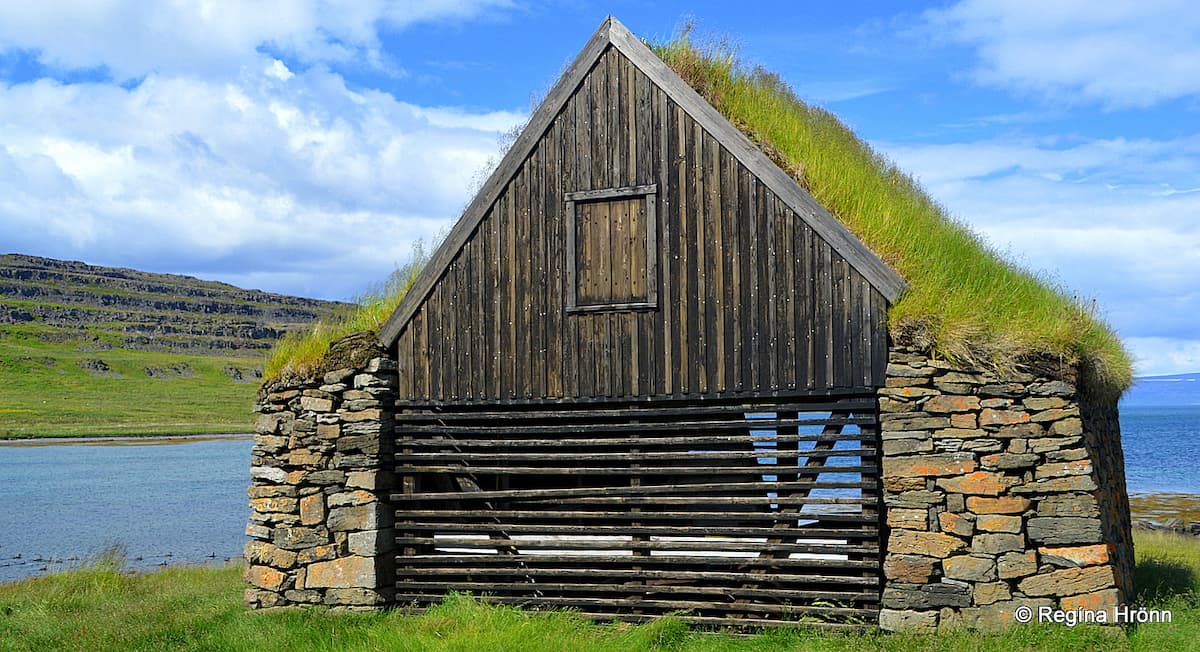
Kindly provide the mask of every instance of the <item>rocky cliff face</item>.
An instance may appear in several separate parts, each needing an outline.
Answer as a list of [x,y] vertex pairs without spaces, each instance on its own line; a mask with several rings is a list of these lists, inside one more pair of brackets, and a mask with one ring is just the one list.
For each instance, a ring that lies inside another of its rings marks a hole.
[[115,348],[216,355],[243,355],[263,352],[287,331],[303,327],[338,307],[338,303],[241,289],[231,285],[179,275],[152,273],[14,254],[0,255],[0,325],[18,326],[47,341],[90,340],[97,349]]

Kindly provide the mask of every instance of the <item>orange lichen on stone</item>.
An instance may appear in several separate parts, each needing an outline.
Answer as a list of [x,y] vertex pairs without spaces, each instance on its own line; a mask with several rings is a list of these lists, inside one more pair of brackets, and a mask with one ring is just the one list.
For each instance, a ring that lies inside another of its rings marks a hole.
[[997,495],[1017,483],[1018,479],[1001,474],[983,471],[978,471],[957,477],[938,479],[938,485],[947,491],[965,494]]

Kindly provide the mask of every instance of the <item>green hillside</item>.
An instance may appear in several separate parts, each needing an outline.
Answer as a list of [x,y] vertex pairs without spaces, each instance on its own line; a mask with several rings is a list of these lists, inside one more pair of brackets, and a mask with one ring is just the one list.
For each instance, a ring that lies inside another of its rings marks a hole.
[[266,293],[184,276],[151,273],[13,254],[0,256],[0,439],[44,436],[222,432],[247,430],[265,353],[288,332],[299,330],[334,311],[340,304]]

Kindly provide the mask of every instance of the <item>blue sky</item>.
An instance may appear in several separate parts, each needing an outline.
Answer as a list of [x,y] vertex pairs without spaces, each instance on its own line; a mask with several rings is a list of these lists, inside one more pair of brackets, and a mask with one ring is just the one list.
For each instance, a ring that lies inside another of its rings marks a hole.
[[277,292],[338,299],[353,297],[405,261],[415,238],[433,239],[454,221],[509,130],[527,116],[532,98],[546,91],[609,12],[643,38],[664,39],[687,19],[703,34],[729,35],[747,61],[777,71],[806,100],[829,108],[883,154],[919,179],[937,201],[1013,259],[1094,300],[1134,353],[1140,374],[1200,371],[1200,15],[1189,2],[1004,1],[832,3],[626,2],[454,0],[419,2],[109,2],[0,3],[0,250],[191,275]]

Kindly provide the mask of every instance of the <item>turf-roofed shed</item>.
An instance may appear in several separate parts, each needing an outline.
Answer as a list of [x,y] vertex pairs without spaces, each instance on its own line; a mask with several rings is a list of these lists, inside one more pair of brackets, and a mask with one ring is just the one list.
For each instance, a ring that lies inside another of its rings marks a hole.
[[[251,604],[429,605],[451,591],[468,591],[496,603],[574,608],[591,617],[639,621],[672,612],[695,624],[749,626],[818,622],[832,627],[879,623],[888,628],[1001,624],[1020,606],[1115,607],[1128,599],[1132,556],[1114,392],[1092,381],[1086,358],[1026,348],[1003,365],[961,355],[948,362],[933,319],[888,319],[914,289],[806,189],[813,180],[785,147],[741,117],[722,115],[711,72],[735,82],[743,71],[682,41],[653,51],[609,18],[568,68],[376,336],[342,341],[319,372],[264,387],[254,469],[248,599]],[[902,270],[905,257],[888,248],[888,262]]]

